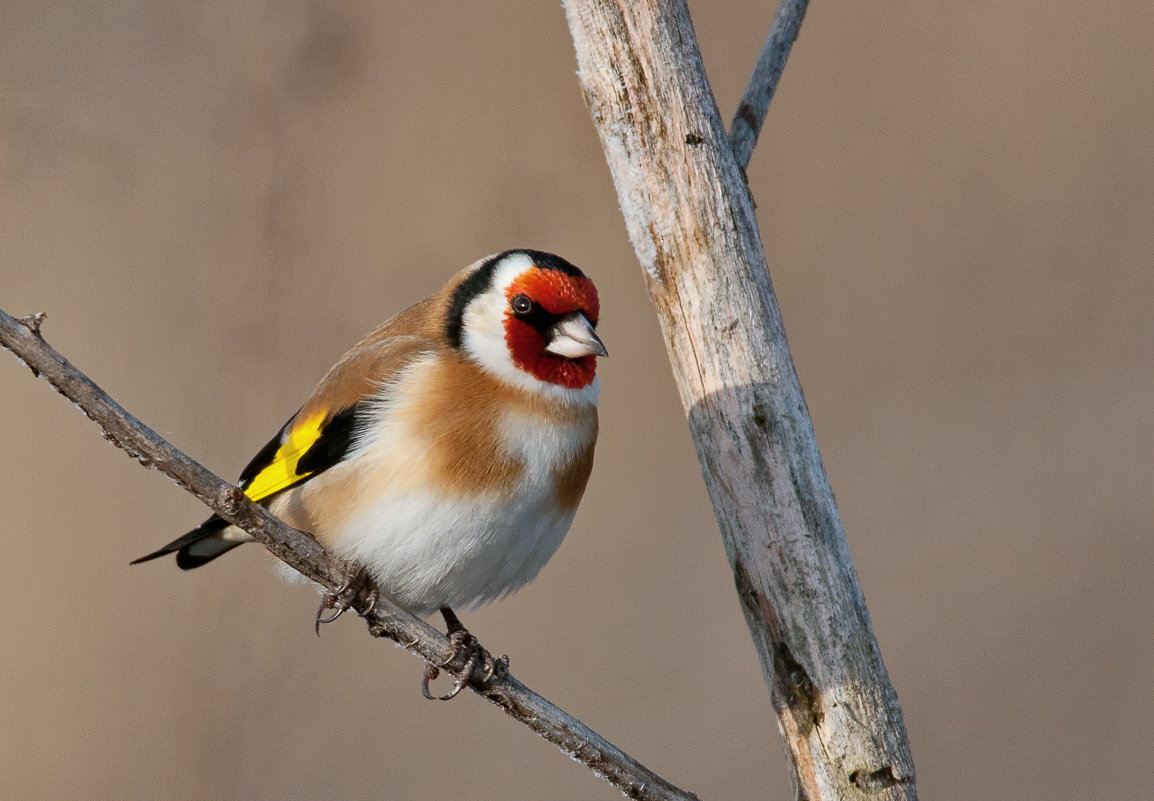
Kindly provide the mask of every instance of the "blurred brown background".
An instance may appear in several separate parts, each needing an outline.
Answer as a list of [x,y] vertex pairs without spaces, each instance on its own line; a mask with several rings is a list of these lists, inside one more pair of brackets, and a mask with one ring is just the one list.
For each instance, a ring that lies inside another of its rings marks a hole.
[[[0,305],[14,313],[48,311],[47,337],[125,405],[222,475],[234,477],[348,343],[479,256],[515,245],[555,250],[586,268],[603,291],[603,443],[589,493],[567,543],[534,586],[465,618],[489,647],[512,654],[517,675],[673,780],[713,800],[789,797],[779,736],[749,643],[648,301],[579,90],[563,13],[556,3],[170,2],[0,3]],[[1136,799],[1148,797],[1154,726],[1153,470],[1154,10],[1142,0],[1097,4],[1050,2],[859,6],[817,2],[810,11],[750,171],[792,346],[888,667],[903,702],[925,799]],[[5,355],[0,358],[1,641],[0,799],[617,798],[617,793],[473,696],[438,705],[419,698],[417,660],[368,638],[352,619],[312,636],[313,593],[278,582],[255,546],[190,575],[165,562],[129,569],[127,562],[199,522],[205,510],[159,475],[146,472],[107,444],[75,410]],[[731,114],[771,19],[772,3],[694,3],[695,22],[724,118]]]

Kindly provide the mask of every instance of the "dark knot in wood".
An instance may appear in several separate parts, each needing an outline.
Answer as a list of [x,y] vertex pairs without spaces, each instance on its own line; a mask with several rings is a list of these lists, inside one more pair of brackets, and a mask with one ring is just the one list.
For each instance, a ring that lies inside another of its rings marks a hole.
[[898,785],[912,783],[913,777],[898,777],[889,764],[875,770],[859,769],[850,773],[849,779],[852,784],[868,794],[878,793]]

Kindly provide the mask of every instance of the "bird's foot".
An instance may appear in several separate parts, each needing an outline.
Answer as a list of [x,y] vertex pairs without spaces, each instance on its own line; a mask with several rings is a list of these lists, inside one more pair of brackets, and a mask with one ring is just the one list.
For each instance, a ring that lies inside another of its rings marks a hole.
[[[422,684],[422,694],[426,699],[447,701],[453,699],[468,685],[474,683],[481,688],[487,686],[494,678],[505,673],[509,664],[509,657],[505,655],[495,659],[460,622],[452,612],[447,608],[442,610],[448,625],[448,636],[453,649],[451,657],[440,665],[429,664],[426,668]],[[463,661],[463,665],[455,680],[452,688],[447,694],[440,696],[430,693],[429,684],[439,676],[441,669]]]
[[[379,598],[379,591],[365,569],[356,565],[350,565],[344,581],[335,591],[325,592],[315,618],[315,631],[319,637],[321,625],[333,622],[355,605],[358,599],[364,594],[364,606],[360,612],[361,616],[368,616],[373,610]],[[324,616],[324,612],[329,609],[335,610],[331,615]]]

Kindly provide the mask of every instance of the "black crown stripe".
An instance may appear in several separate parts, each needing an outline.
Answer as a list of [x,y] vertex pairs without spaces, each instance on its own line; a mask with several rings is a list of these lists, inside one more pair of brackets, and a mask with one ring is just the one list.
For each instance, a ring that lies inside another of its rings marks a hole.
[[471,301],[491,288],[492,281],[497,265],[510,256],[520,254],[526,255],[538,268],[558,271],[573,277],[585,277],[581,270],[566,260],[554,254],[530,249],[516,249],[503,252],[488,259],[472,273],[454,290],[445,319],[444,328],[446,339],[452,347],[460,349],[462,345],[463,314]]

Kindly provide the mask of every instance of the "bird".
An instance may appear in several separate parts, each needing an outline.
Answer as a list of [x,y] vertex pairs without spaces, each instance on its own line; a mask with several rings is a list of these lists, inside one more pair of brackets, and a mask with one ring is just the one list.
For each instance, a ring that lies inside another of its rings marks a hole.
[[[517,248],[481,259],[458,273],[440,291],[404,309],[360,340],[324,375],[308,399],[240,473],[239,486],[249,498],[356,565],[398,604],[421,618],[440,611],[456,651],[475,649],[447,700],[471,679],[479,647],[453,611],[492,602],[529,584],[557,550],[570,527],[590,476],[598,430],[597,358],[609,355],[596,331],[600,308],[596,286],[580,269],[556,254]],[[131,563],[137,564],[174,553],[181,569],[199,568],[253,538],[215,514],[188,533]],[[317,624],[339,617],[355,596],[357,582],[351,579],[322,605]],[[339,610],[331,619],[320,620],[326,604]],[[495,666],[484,652],[486,681]]]

